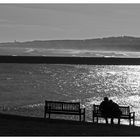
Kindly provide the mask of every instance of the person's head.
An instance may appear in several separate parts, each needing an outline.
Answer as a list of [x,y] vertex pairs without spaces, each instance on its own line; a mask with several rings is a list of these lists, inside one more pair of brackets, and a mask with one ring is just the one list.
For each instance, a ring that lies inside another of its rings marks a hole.
[[104,101],[108,101],[108,97],[104,97]]
[[113,101],[111,100],[108,101],[111,103],[113,103]]

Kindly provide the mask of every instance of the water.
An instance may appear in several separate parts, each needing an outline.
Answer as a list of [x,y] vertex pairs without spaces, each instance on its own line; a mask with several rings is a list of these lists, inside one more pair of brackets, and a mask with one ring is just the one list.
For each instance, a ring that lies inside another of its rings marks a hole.
[[[130,106],[131,111],[136,111],[136,125],[140,126],[140,66],[121,66],[91,65],[69,65],[33,64],[1,64],[0,67],[0,110],[1,112],[17,114],[31,116],[43,117],[43,108],[45,100],[73,101],[80,101],[82,106],[86,106],[86,120],[91,122],[91,116],[92,104],[98,104],[102,101],[103,97],[107,96],[114,101],[120,105],[125,105]],[[122,123],[127,124],[129,123],[122,119]],[[60,116],[65,118],[68,116]]]

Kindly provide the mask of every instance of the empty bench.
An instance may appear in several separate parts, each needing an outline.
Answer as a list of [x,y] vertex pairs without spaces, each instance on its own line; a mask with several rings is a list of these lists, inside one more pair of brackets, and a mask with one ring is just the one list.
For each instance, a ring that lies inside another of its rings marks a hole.
[[[135,124],[135,112],[130,112],[130,107],[128,106],[119,106],[119,110],[120,109],[122,113],[120,117],[117,117],[117,116],[113,118],[124,119],[128,119],[129,121],[129,125],[131,125],[131,121],[132,121],[134,126]],[[93,113],[92,111],[93,115],[93,123],[95,123],[95,119],[97,124],[98,122],[98,118],[100,117],[104,118],[103,117],[100,110],[99,109],[99,105],[95,105],[94,103],[93,108]]]
[[85,121],[85,108],[80,108],[80,102],[68,102],[52,101],[45,101],[44,114],[44,118],[46,118],[46,114],[48,113],[49,117],[50,120],[50,115],[53,114],[61,114],[74,115],[78,115],[79,117],[79,121],[81,121],[83,115],[83,121]]

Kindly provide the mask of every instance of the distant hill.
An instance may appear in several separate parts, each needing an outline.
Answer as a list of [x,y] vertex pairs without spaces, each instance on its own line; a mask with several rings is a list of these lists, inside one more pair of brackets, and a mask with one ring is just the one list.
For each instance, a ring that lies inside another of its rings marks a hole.
[[14,42],[4,43],[0,43],[0,47],[13,47],[30,48],[36,48],[53,49],[69,49],[86,50],[103,51],[125,51],[140,52],[140,38],[131,37],[127,36],[120,36],[122,37],[117,37],[99,38],[95,39],[77,40],[54,40],[42,41],[38,40],[25,42]]

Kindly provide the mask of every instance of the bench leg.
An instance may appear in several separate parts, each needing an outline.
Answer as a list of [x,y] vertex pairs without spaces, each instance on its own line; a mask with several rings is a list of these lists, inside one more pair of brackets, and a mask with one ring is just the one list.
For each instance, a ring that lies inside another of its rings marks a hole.
[[93,115],[92,121],[93,119],[93,123],[95,123],[95,117]]
[[92,116],[93,124],[95,122],[94,119],[94,112],[92,112]]
[[94,116],[93,118],[93,124],[94,122]]
[[85,113],[83,116],[83,120],[85,123]]
[[85,123],[85,107],[84,110],[83,120]]
[[129,120],[129,125],[131,125],[131,117]]
[[133,117],[133,127],[135,124],[135,119]]
[[79,121],[81,121],[81,113],[79,116]]
[[118,118],[118,125],[120,125],[120,118]]
[[109,118],[105,117],[106,124],[108,124],[108,119]]
[[44,118],[46,118],[46,112],[44,112]]
[[50,112],[49,114],[49,120],[50,118]]
[[46,107],[44,107],[44,118],[46,118]]
[[97,124],[98,122],[98,116],[97,118]]

